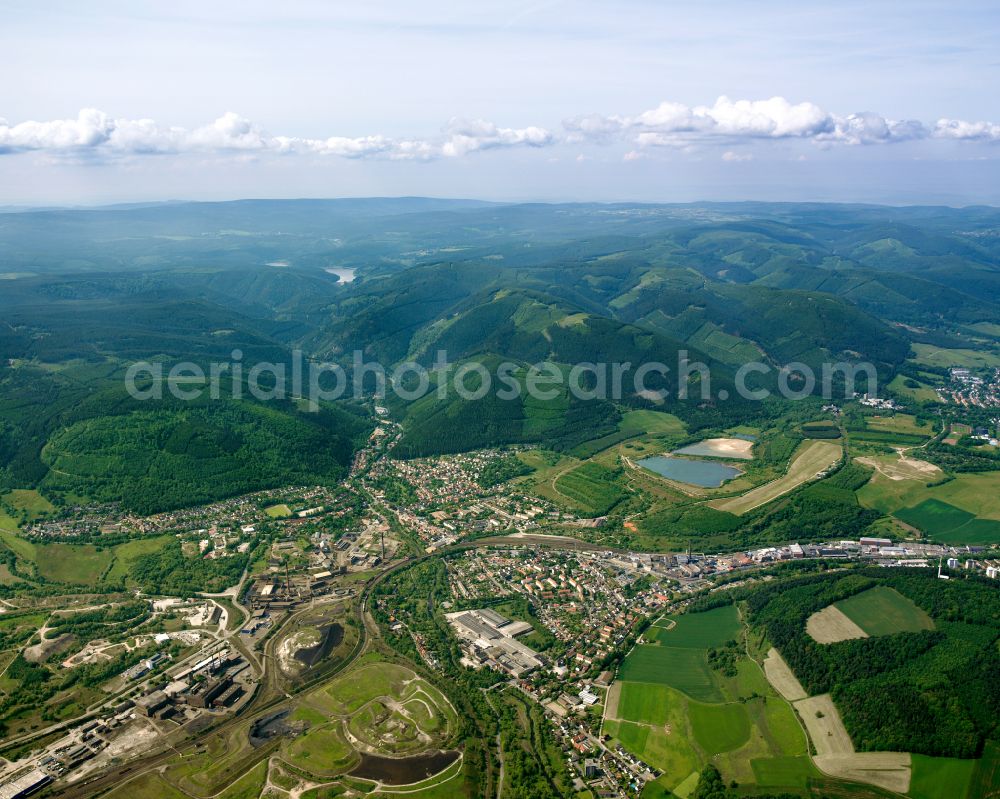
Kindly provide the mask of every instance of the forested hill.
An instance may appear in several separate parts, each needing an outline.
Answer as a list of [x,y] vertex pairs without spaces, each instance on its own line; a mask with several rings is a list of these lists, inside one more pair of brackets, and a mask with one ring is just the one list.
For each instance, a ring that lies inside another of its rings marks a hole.
[[[68,410],[120,383],[127,364],[140,360],[213,362],[240,351],[245,361],[286,362],[297,347],[311,357],[348,362],[356,349],[389,367],[409,358],[428,363],[441,348],[452,360],[512,361],[522,368],[545,358],[565,366],[582,361],[661,361],[668,364],[682,351],[711,366],[717,386],[728,386],[738,366],[755,360],[776,368],[789,362],[867,361],[876,365],[883,384],[903,368],[913,345],[975,348],[1000,341],[1000,211],[989,208],[950,209],[802,204],[503,204],[414,198],[186,203],[0,214],[0,409],[0,479],[10,486],[51,481],[52,453],[80,420]],[[545,440],[566,448],[615,428],[624,409],[648,406],[648,399],[630,394],[614,402],[582,402],[564,395],[547,405],[444,402],[390,403],[408,431],[401,454]],[[676,411],[697,427],[752,417],[755,407],[711,404]],[[218,441],[232,441],[240,411],[226,417]],[[669,377],[662,387],[675,394],[679,386]],[[345,441],[359,432],[345,422]],[[262,467],[274,480],[288,476]]]

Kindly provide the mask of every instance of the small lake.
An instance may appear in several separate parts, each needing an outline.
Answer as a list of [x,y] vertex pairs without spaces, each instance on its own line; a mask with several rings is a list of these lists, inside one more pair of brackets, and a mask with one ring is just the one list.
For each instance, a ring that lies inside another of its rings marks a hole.
[[638,465],[671,480],[707,488],[719,487],[725,482],[743,474],[742,470],[722,463],[686,458],[675,458],[664,456],[654,456],[637,461]]
[[325,271],[329,274],[336,275],[341,283],[348,283],[355,280],[356,272],[356,268],[341,268],[326,268]]
[[442,771],[458,759],[459,753],[454,751],[441,751],[401,758],[389,758],[362,752],[360,763],[350,774],[354,776],[377,781],[390,785],[405,785],[426,779]]

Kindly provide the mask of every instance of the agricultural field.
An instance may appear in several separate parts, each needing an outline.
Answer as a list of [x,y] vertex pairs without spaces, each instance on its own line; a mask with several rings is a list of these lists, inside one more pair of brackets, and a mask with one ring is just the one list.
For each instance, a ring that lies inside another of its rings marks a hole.
[[877,471],[868,484],[857,491],[860,504],[894,516],[904,522],[945,543],[955,544],[966,543],[973,544],[1000,541],[1000,472],[957,474],[955,478],[939,485],[928,486],[925,482],[914,480],[895,480]]
[[934,758],[922,755],[913,755],[911,783],[908,795],[914,799],[943,799],[947,798],[962,799],[979,799],[979,796],[970,796],[969,790],[971,782],[979,761],[948,758]]
[[725,698],[718,684],[714,679],[704,650],[655,645],[637,645],[622,664],[619,675],[623,681],[667,685],[699,701],[708,702],[722,702]]
[[710,501],[706,503],[718,510],[740,515],[768,503],[807,482],[839,461],[842,456],[842,448],[840,444],[821,440],[810,440],[802,443],[789,465],[785,475],[771,482],[749,491],[741,496]]
[[[637,645],[624,661],[608,699],[603,731],[635,754],[664,773],[648,791],[651,796],[688,796],[694,789],[699,771],[709,762],[719,767],[726,779],[772,791],[803,789],[809,779],[821,776],[808,762],[806,738],[789,704],[769,686],[760,666],[746,657],[741,644],[729,643],[741,638],[742,626],[734,606],[725,606],[705,612],[659,619],[644,637],[657,643]],[[729,644],[735,662],[734,672],[724,673],[711,667],[708,654]]]
[[807,633],[818,643],[826,644],[872,636],[890,635],[902,632],[916,632],[935,628],[932,619],[911,601],[891,588],[878,586],[829,606],[811,615],[806,624]]
[[869,637],[868,633],[852,620],[835,605],[831,605],[811,615],[806,623],[806,631],[813,640],[821,644],[829,644]]
[[836,607],[870,636],[890,635],[901,632],[915,632],[934,629],[934,623],[924,610],[918,607],[910,600],[891,588],[883,586],[878,586],[837,603]]
[[735,606],[726,606],[696,614],[686,614],[675,617],[665,617],[657,621],[647,632],[646,637],[651,637],[664,646],[683,648],[705,649],[724,646],[728,641],[739,638],[742,628]]

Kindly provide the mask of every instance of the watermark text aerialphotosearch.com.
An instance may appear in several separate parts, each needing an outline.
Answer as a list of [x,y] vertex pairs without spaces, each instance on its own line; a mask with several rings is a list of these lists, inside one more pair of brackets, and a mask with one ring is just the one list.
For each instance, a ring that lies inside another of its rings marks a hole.
[[877,396],[877,371],[871,363],[823,363],[819,369],[797,361],[778,367],[759,361],[745,363],[726,377],[725,386],[713,392],[712,370],[707,364],[689,359],[687,351],[679,351],[676,364],[651,361],[636,364],[629,362],[584,362],[566,366],[546,361],[527,366],[513,362],[487,363],[470,359],[450,364],[445,351],[438,351],[430,368],[410,360],[389,368],[365,358],[360,350],[354,351],[349,365],[311,361],[296,349],[289,362],[245,363],[241,350],[233,350],[230,361],[210,363],[207,369],[191,361],[168,365],[157,362],[137,362],[127,370],[125,381],[129,395],[138,400],[162,399],[167,394],[179,400],[250,396],[258,400],[305,399],[310,410],[318,410],[321,403],[344,399],[385,398],[390,392],[404,401],[414,401],[432,393],[442,400],[454,396],[475,402],[493,391],[500,400],[513,400],[527,396],[540,401],[554,400],[564,389],[579,400],[621,400],[634,395],[657,403],[672,398],[667,384],[676,386],[673,399],[702,401],[729,400],[733,391],[743,400],[760,401],[775,395],[775,391],[762,385],[767,378],[779,397],[796,400],[818,395],[828,399],[853,396],[855,392]]

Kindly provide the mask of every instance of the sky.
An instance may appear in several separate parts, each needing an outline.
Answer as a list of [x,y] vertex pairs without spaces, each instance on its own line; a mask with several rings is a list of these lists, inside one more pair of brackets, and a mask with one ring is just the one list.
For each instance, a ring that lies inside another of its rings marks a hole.
[[1000,205],[1000,8],[994,0],[787,2],[677,2],[673,0],[414,2],[101,2],[0,1],[0,205],[92,204],[157,200],[420,195],[518,201],[606,201],[787,200]]

